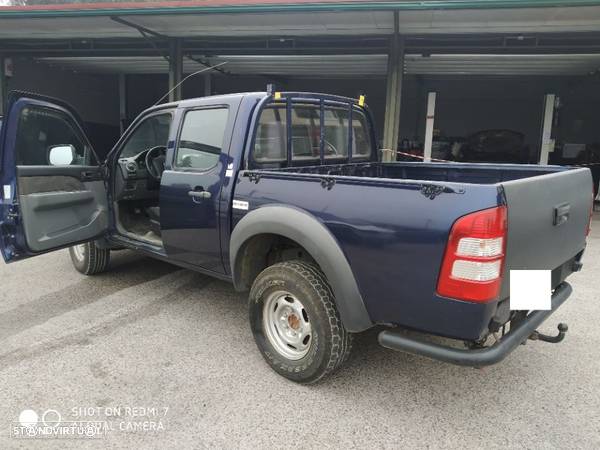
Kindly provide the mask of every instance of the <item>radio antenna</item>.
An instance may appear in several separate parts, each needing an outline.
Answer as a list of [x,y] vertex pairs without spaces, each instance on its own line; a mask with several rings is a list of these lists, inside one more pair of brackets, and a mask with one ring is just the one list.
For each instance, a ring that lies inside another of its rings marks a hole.
[[228,63],[225,61],[213,66],[207,67],[203,69],[197,71],[190,74],[184,78],[176,85],[171,89],[156,102],[153,106],[156,106],[172,92],[184,83],[185,81],[193,76],[212,70],[224,65]]

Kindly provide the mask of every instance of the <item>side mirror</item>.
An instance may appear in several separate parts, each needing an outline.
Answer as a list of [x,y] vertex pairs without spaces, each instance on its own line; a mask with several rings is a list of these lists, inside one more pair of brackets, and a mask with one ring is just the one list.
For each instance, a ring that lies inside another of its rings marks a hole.
[[74,146],[70,144],[60,144],[49,147],[48,152],[48,160],[49,164],[54,166],[59,165],[70,165],[75,160],[76,152]]

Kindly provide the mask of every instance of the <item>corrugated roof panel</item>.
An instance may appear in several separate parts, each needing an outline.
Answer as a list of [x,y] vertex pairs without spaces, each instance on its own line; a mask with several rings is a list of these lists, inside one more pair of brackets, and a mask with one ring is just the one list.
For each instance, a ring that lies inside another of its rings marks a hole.
[[489,75],[584,75],[600,70],[600,54],[529,55],[456,55],[433,55],[426,57],[419,55],[407,55],[405,59],[405,73],[410,74],[436,75],[449,74],[458,75],[462,74]]
[[[234,74],[255,74],[301,76],[334,76],[385,75],[387,66],[387,55],[341,55],[319,56],[294,55],[260,56],[234,55],[223,57],[210,57],[209,63],[215,65],[226,61],[228,63],[220,68]],[[48,64],[81,72],[112,73],[168,73],[168,62],[162,57],[89,57],[85,58],[67,57],[54,58],[50,57],[37,59]],[[187,74],[200,69],[206,66],[188,58],[184,58],[184,70]],[[197,58],[206,59],[203,55]]]
[[[420,55],[406,55],[404,72],[408,74],[437,75],[585,75],[600,70],[600,54],[551,55],[470,55],[432,55],[427,57]],[[208,58],[210,64],[228,63],[221,68],[233,74],[246,75],[264,74],[269,75],[302,76],[385,76],[387,67],[387,55],[331,55],[327,56],[305,55],[232,55]],[[163,58],[157,57],[98,57],[78,58],[74,57],[38,58],[45,63],[77,71],[101,73],[168,73],[168,62]],[[187,58],[184,61],[184,72],[190,73],[206,66]],[[197,59],[207,59],[198,54]]]
[[[144,14],[128,17],[129,21],[171,37],[249,36],[338,35],[374,35],[389,34],[393,32],[393,14],[388,11],[326,11],[315,13],[298,11],[249,14]],[[458,10],[415,10],[401,11],[399,15],[400,32],[404,34],[501,33],[579,32],[600,30],[600,6],[584,7],[522,8],[511,8],[487,10],[470,9]],[[0,39],[30,39],[41,38],[54,39],[140,37],[135,29],[113,21],[108,16],[80,17],[6,18],[0,14]]]

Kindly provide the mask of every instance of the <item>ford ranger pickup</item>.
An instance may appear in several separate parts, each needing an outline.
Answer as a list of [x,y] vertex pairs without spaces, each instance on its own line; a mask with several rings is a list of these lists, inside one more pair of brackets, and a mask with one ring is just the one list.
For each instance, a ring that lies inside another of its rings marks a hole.
[[[11,93],[1,129],[0,170],[2,189],[0,204],[0,243],[3,257],[8,263],[68,247],[76,270],[89,276],[108,269],[110,252],[125,248],[233,283],[236,290],[249,292],[249,321],[257,346],[268,364],[278,373],[296,382],[314,383],[340,367],[348,357],[354,334],[378,326],[381,346],[461,365],[479,367],[497,363],[528,339],[558,343],[567,330],[563,323],[554,337],[535,331],[573,292],[566,278],[581,267],[592,207],[592,178],[588,169],[553,166],[495,164],[382,162],[371,114],[362,99],[301,92],[263,92],[213,96],[157,105],[143,112],[125,132],[104,161],[98,161],[75,111],[64,102],[30,93]],[[551,270],[552,309],[514,312],[510,307],[510,270]]]

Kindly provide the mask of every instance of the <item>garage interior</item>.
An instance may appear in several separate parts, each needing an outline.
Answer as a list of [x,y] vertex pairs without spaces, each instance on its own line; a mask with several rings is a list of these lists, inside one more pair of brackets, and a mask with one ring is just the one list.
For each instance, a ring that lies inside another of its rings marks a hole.
[[154,104],[187,75],[225,62],[218,68],[189,78],[169,95],[167,100],[236,92],[264,90],[269,83],[281,90],[305,90],[357,97],[363,93],[375,117],[379,137],[384,159],[432,160],[574,164],[600,163],[600,128],[596,125],[600,94],[600,10],[590,2],[522,1],[516,8],[499,1],[479,2],[479,6],[457,7],[458,2],[354,2],[342,5],[332,1],[290,3],[268,7],[258,0],[241,7],[211,0],[197,7],[128,6],[117,9],[42,7],[7,8],[0,11],[0,41],[2,98],[11,89],[34,91],[70,101],[85,119],[97,152],[105,155],[128,124],[144,109]]

